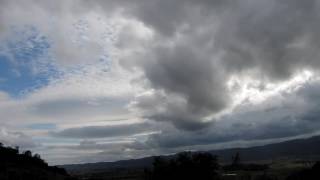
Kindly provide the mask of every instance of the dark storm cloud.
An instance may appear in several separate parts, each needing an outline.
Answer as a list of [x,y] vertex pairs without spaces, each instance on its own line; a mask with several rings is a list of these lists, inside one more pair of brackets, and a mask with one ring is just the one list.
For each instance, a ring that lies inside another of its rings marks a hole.
[[215,13],[221,11],[222,8],[228,8],[230,0],[202,0],[198,1],[188,0],[174,0],[176,1],[168,0],[143,0],[141,1],[137,1],[135,8],[132,9],[131,12],[133,14],[147,25],[151,27],[161,34],[165,36],[171,36],[175,35],[181,26],[193,24],[200,19],[198,18],[204,18],[198,16],[205,16],[211,13]]
[[50,133],[54,136],[58,137],[77,138],[106,138],[111,137],[128,136],[137,134],[145,132],[149,132],[152,131],[152,127],[150,124],[144,123],[140,123],[136,124],[129,124],[119,125],[99,126],[90,126],[75,128],[64,129],[64,130],[57,132]]
[[224,87],[220,85],[220,80],[222,80],[218,73],[218,69],[215,69],[214,64],[209,60],[202,56],[197,49],[182,45],[180,45],[172,49],[166,48],[162,48],[158,50],[155,58],[155,62],[151,64],[149,62],[145,67],[145,73],[155,88],[162,88],[169,92],[180,94],[185,97],[190,105],[192,110],[198,111],[203,110],[219,111],[226,106],[226,97],[222,97],[225,95]]
[[[174,132],[176,131],[165,132],[162,134],[156,134],[151,136],[147,142],[147,144],[153,147],[160,148],[174,148],[190,146],[201,145],[210,145],[220,143],[232,142],[237,141],[247,141],[266,140],[292,137],[307,134],[316,133],[320,127],[320,123],[317,121],[311,122],[305,122],[305,120],[310,117],[307,115],[304,117],[299,117],[300,119],[291,119],[293,118],[288,116],[281,119],[275,119],[275,121],[265,124],[259,124],[245,123],[245,122],[230,124],[232,125],[224,128],[223,132],[218,129],[219,125],[210,127],[210,132],[209,130],[197,133],[193,132]],[[253,113],[249,115],[257,115]]]
[[[300,71],[307,69],[317,71],[320,65],[319,56],[319,29],[320,25],[319,16],[319,1],[314,0],[306,1],[293,0],[277,1],[261,1],[246,0],[239,2],[231,3],[227,1],[212,1],[218,3],[210,3],[206,1],[193,2],[185,1],[152,1],[142,5],[138,3],[136,8],[142,6],[138,14],[133,14],[160,34],[155,45],[149,48],[148,53],[141,66],[152,87],[163,91],[167,99],[176,95],[185,100],[182,104],[175,104],[173,109],[172,103],[163,103],[165,110],[150,117],[156,120],[162,120],[171,121],[179,128],[190,130],[197,130],[209,124],[204,122],[204,118],[210,115],[218,113],[227,108],[230,103],[230,92],[226,88],[226,83],[231,75],[239,76],[248,75],[260,81],[277,82],[287,80]],[[170,39],[168,43],[166,38]]]
[[293,94],[284,94],[279,97],[275,97],[259,105],[244,105],[237,110],[231,115],[224,116],[221,120],[209,125],[210,127],[206,129],[195,131],[181,131],[166,127],[162,133],[151,135],[146,143],[149,147],[158,148],[176,148],[188,146],[203,145],[208,145],[212,144],[239,141],[268,140],[273,139],[286,138],[308,134],[319,133],[320,123],[319,119],[320,115],[320,103],[319,99],[320,95],[320,82],[318,81],[306,85]]
[[[162,106],[163,111],[152,114],[146,117],[162,121],[168,120],[173,122],[177,127],[189,130],[196,129],[203,127],[206,123],[203,123],[201,117],[214,112],[219,112],[227,106],[228,100],[228,95],[226,92],[226,87],[219,81],[224,81],[218,69],[214,68],[214,63],[202,56],[200,48],[199,50],[181,44],[173,48],[167,48],[161,47],[157,49],[151,60],[143,64],[145,74],[154,88],[158,90],[163,90],[164,93],[155,94],[153,106]],[[142,106],[147,99],[140,98],[142,99],[138,99],[138,105]],[[162,96],[161,100],[158,98]]]
[[[70,13],[79,13],[94,10],[105,13],[106,17],[116,14],[128,19],[133,19],[143,23],[146,27],[150,28],[154,35],[152,41],[148,42],[144,52],[140,52],[120,62],[123,66],[138,67],[144,73],[143,81],[147,80],[150,87],[156,90],[155,96],[161,93],[164,97],[161,104],[153,104],[159,111],[149,107],[143,109],[143,117],[159,121],[170,121],[180,129],[197,130],[209,126],[208,118],[229,108],[232,103],[232,92],[228,91],[226,84],[232,76],[249,76],[261,82],[283,82],[302,70],[308,69],[318,71],[320,64],[319,56],[320,18],[319,9],[320,1],[316,0],[303,1],[299,0],[243,0],[239,1],[219,0],[117,0],[82,1],[70,9]],[[56,13],[63,9],[60,3],[54,4],[43,1],[37,5]],[[121,45],[126,44],[125,48],[130,49],[130,34],[126,37],[121,37],[116,44]],[[137,98],[136,108],[142,108],[144,98]],[[175,103],[172,99],[181,99]],[[130,32],[127,28],[123,32]],[[133,47],[139,44],[133,43]]]
[[174,36],[179,28],[184,25],[188,25],[192,23],[198,23],[200,19],[198,18],[204,18],[198,16],[207,16],[213,13],[215,14],[220,12],[238,3],[233,1],[227,0],[200,0],[196,1],[192,0],[97,0],[95,1],[83,1],[83,6],[94,7],[94,6],[103,9],[107,13],[116,11],[120,11],[126,15],[130,18],[134,18],[141,21],[156,31],[164,37],[170,36]]
[[255,68],[258,69],[259,73],[267,78],[274,80],[283,80],[290,77],[299,70],[306,68],[314,69],[318,69],[320,64],[319,57],[319,30],[320,26],[319,19],[319,1],[314,0],[306,1],[293,0],[277,1],[248,1],[252,4],[242,4],[231,13],[223,17],[221,25],[217,33],[217,47],[225,51],[225,55],[222,59],[222,63],[226,68],[236,72],[243,71]]
[[[170,38],[173,43],[169,45],[162,45],[147,50],[151,53],[141,65],[146,76],[154,88],[163,90],[167,96],[171,97],[177,94],[186,100],[186,104],[179,104],[165,103],[166,110],[159,114],[154,114],[153,119],[171,121],[179,128],[195,130],[204,126],[202,119],[207,115],[218,112],[228,107],[230,93],[225,91],[225,83],[231,75],[245,75],[254,70],[256,78],[262,81],[279,81],[286,80],[299,71],[306,69],[318,70],[320,64],[318,51],[319,47],[319,1],[301,1],[297,0],[291,1],[256,1],[248,0],[237,3],[231,3],[227,1],[199,1],[195,2],[185,1],[151,1],[141,4],[137,3],[134,9],[131,13],[156,31],[160,33],[159,45],[163,39]],[[218,52],[223,54],[222,58],[217,58]]]

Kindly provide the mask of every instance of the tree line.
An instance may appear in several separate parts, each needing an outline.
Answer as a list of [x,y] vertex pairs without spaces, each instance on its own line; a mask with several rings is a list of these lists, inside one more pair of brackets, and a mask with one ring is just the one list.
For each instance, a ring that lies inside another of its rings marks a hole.
[[[40,154],[34,154],[29,150],[21,152],[20,151],[18,146],[15,147],[5,146],[0,142],[0,179],[8,180],[15,179],[13,180],[26,179],[31,179],[35,180],[40,179],[57,179],[56,177],[64,177],[61,179],[70,179],[68,174],[65,169],[55,166],[49,166],[47,162],[41,158]],[[49,174],[52,174],[56,176],[48,178]]]
[[[145,169],[145,180],[176,180],[180,179],[187,180],[225,180],[229,179],[240,180],[280,180],[277,175],[268,173],[270,167],[266,164],[242,163],[240,158],[240,154],[236,153],[232,158],[232,163],[224,165],[220,165],[218,161],[218,157],[210,153],[204,152],[199,152],[195,153],[189,152],[184,152],[176,155],[172,157],[160,156],[154,158],[153,165],[151,169]],[[291,173],[284,179],[289,180],[320,180],[320,162],[316,162],[311,168],[305,168]],[[259,172],[261,173],[254,173]]]

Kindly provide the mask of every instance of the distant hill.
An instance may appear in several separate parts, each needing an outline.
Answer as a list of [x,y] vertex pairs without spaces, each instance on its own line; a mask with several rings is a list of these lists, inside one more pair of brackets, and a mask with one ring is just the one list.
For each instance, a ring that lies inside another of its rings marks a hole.
[[[310,138],[293,140],[284,142],[266,145],[247,148],[237,148],[217,150],[207,151],[214,155],[218,155],[220,161],[224,163],[230,162],[232,157],[238,152],[240,152],[241,160],[245,162],[252,161],[270,161],[280,159],[287,159],[320,160],[320,136],[316,136]],[[140,168],[151,167],[154,157],[146,157],[146,158],[127,160],[118,161],[114,162],[106,162],[83,164],[65,165],[61,166],[70,172],[77,173],[82,172],[80,173],[105,171],[109,169],[136,169]],[[162,156],[166,158],[171,158],[176,155],[169,156]]]
[[70,177],[64,169],[56,166],[52,167],[48,165],[45,161],[41,159],[40,155],[37,154],[33,155],[31,151],[26,151],[22,153],[19,153],[19,148],[17,147],[14,148],[10,147],[6,147],[0,142],[0,180],[24,180],[28,179],[33,180],[70,180],[75,179]]
[[67,170],[68,172],[78,174],[84,174],[90,172],[96,172],[105,171],[109,169],[111,170],[116,169],[134,169],[147,167],[151,167],[152,163],[153,163],[154,157],[147,157],[139,159],[124,160],[113,162],[101,162],[95,163],[79,164],[63,165],[59,166]]
[[243,161],[264,161],[282,159],[289,159],[320,160],[320,136],[315,136],[310,138],[304,139],[299,139],[288,141],[272,144],[261,146],[246,148],[237,148],[221,150],[214,150],[209,152],[219,156],[222,162],[230,162],[232,157],[235,153],[239,152]]

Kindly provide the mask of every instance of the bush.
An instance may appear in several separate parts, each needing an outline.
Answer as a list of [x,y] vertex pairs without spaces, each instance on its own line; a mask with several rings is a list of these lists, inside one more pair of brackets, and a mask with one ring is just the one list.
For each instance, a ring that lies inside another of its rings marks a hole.
[[146,179],[155,180],[171,180],[175,179],[194,180],[194,179],[209,180],[216,179],[218,176],[218,172],[219,166],[218,162],[217,157],[212,155],[208,153],[195,153],[185,152],[179,154],[174,158],[168,160],[162,157],[155,157],[153,164],[153,169],[150,171],[146,171],[147,175],[146,174]]

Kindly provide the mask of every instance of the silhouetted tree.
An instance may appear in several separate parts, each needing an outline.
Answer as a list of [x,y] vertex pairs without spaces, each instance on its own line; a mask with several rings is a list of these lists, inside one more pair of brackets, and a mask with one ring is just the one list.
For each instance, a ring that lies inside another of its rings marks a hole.
[[28,150],[23,153],[26,157],[32,157],[32,152]]
[[36,159],[41,159],[41,156],[38,154],[34,154],[33,158],[34,157]]
[[210,180],[216,179],[218,176],[218,172],[219,166],[218,162],[217,157],[212,155],[209,153],[195,153],[185,152],[179,154],[175,157],[169,160],[163,157],[157,157],[154,159],[152,171],[145,171],[150,174],[146,176],[146,179],[157,180],[170,180],[176,179],[191,180],[192,179]]
[[239,164],[241,163],[240,160],[240,154],[238,151],[235,155],[235,156],[232,157],[232,166],[236,167],[241,165]]
[[15,148],[19,154],[19,146],[15,146]]
[[60,176],[58,177],[69,177],[72,179],[63,168],[55,167],[51,167],[43,160],[39,154],[35,154],[32,157],[32,152],[28,150],[20,154],[19,153],[19,148],[17,147],[14,148],[10,147],[6,147],[0,142],[0,180],[19,180],[30,179],[34,180],[45,179],[52,179],[48,176],[55,174]]

